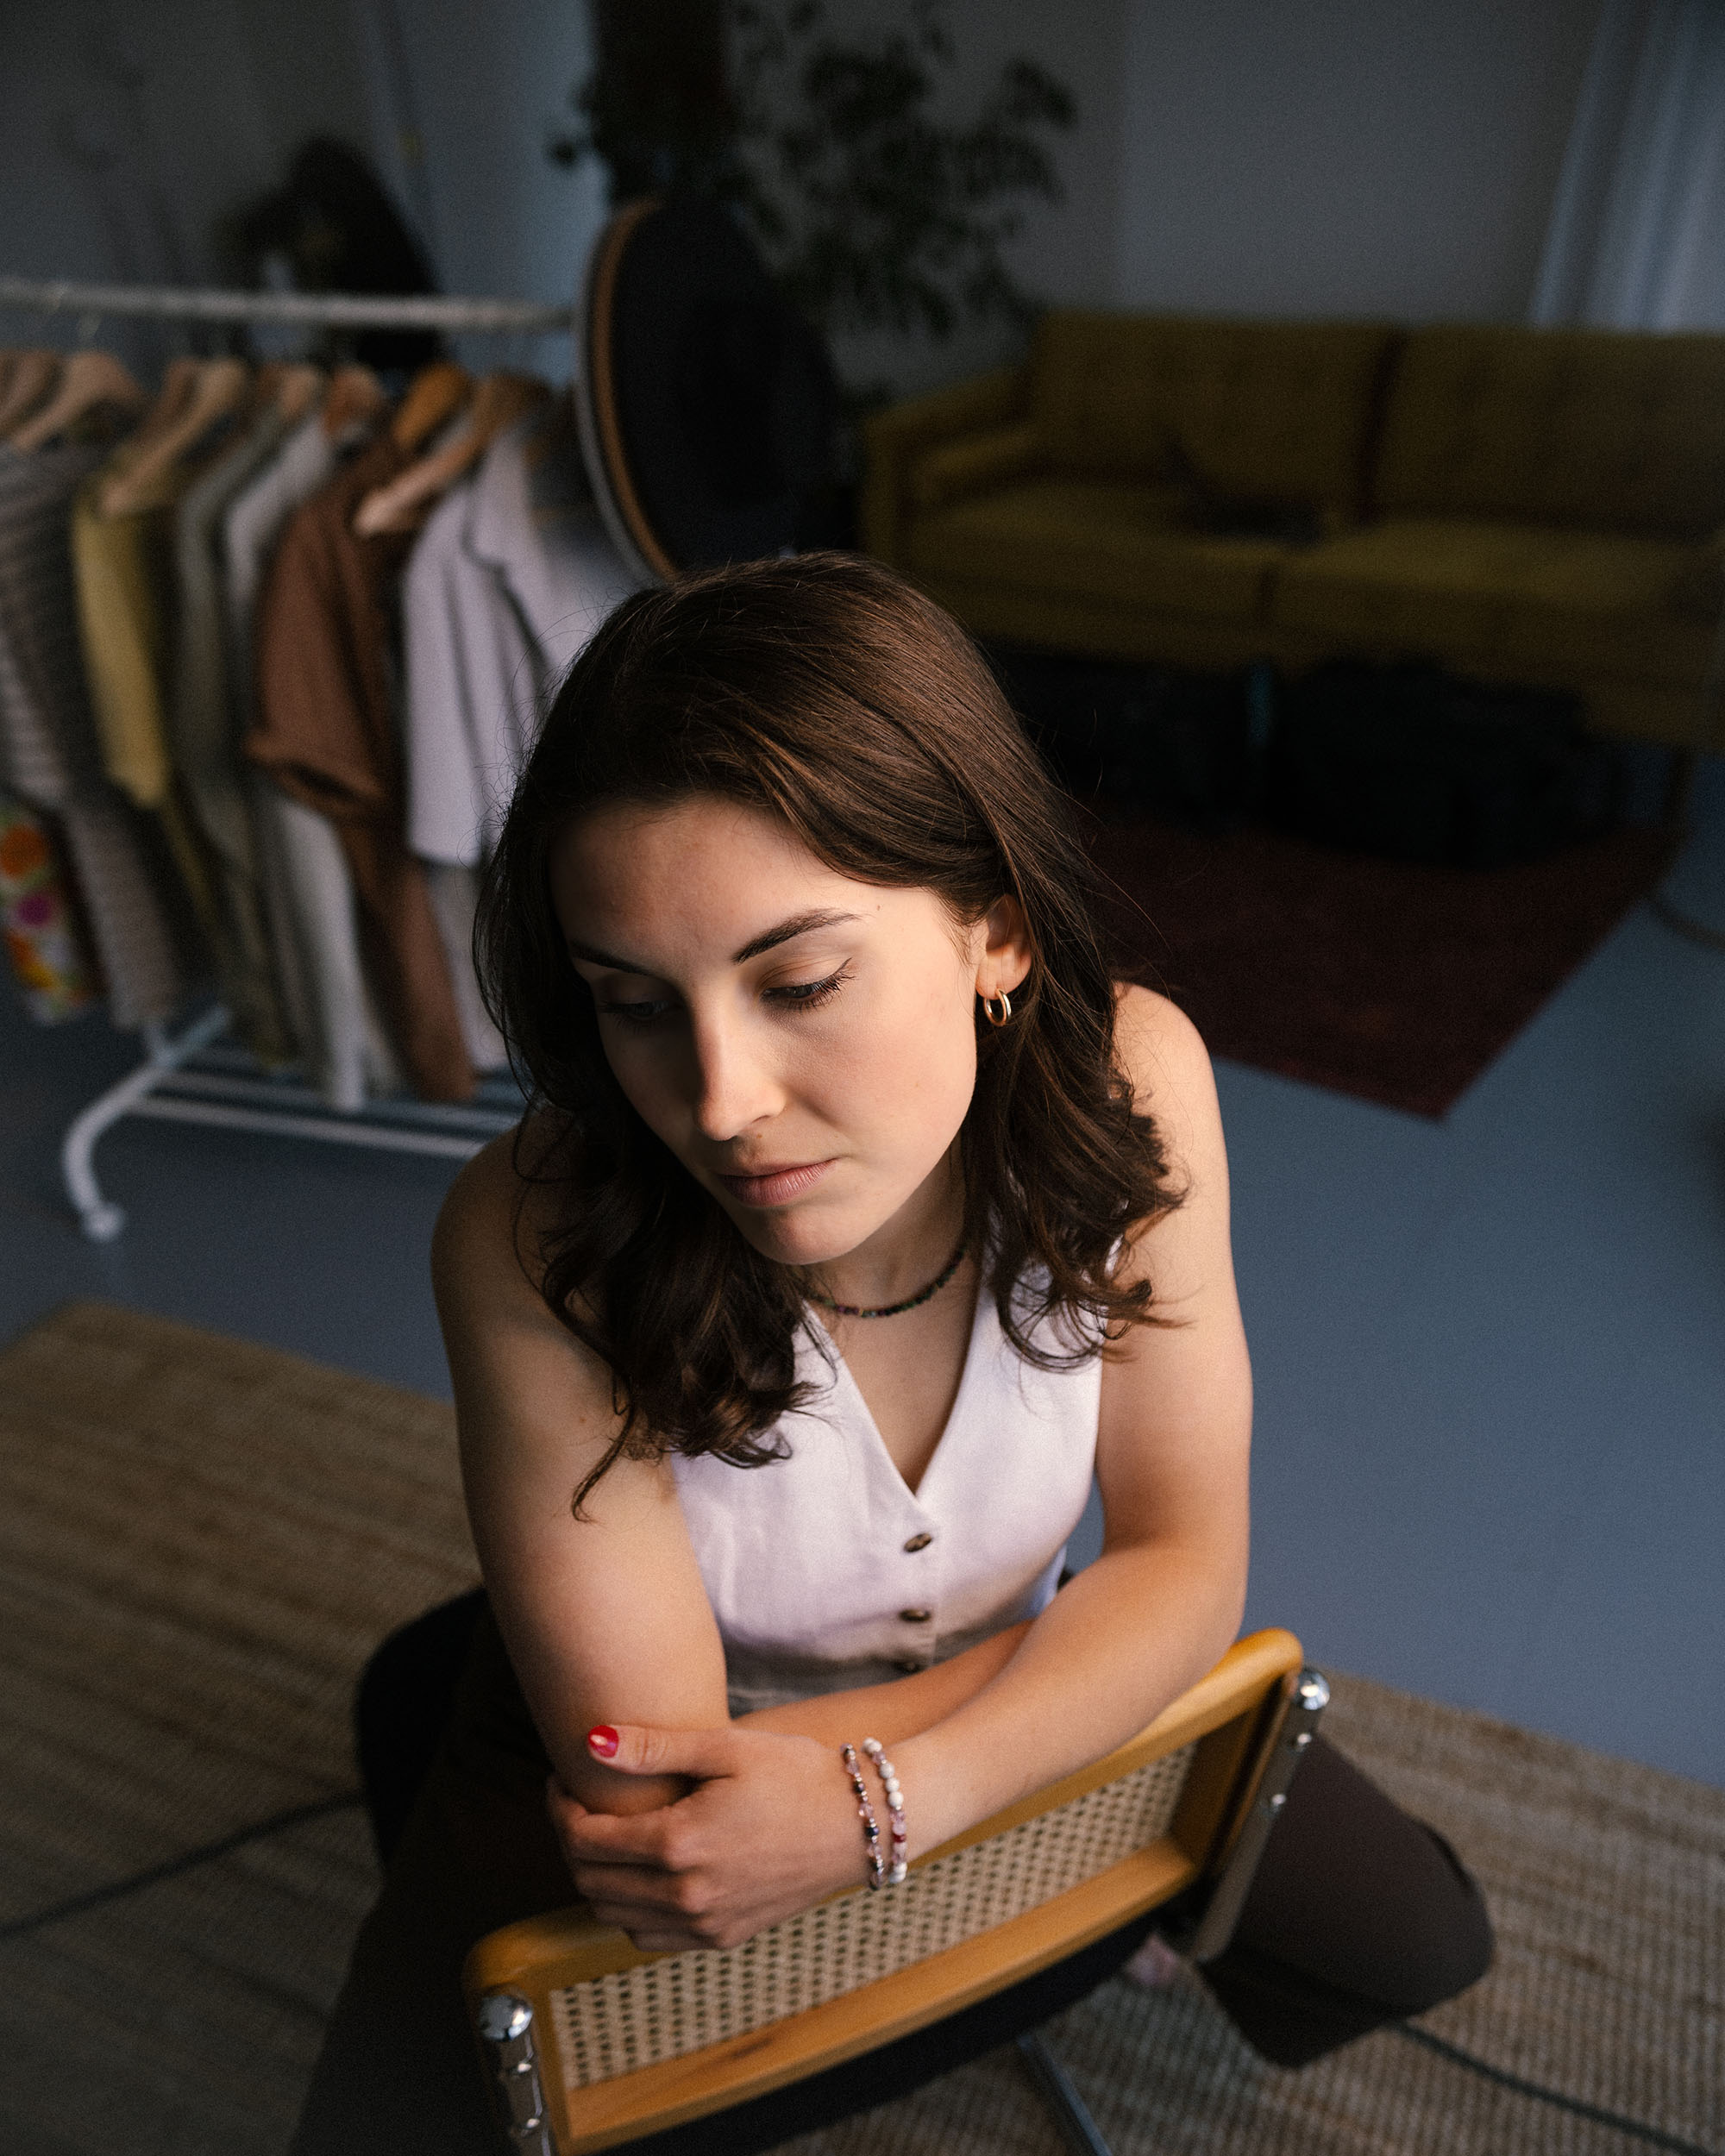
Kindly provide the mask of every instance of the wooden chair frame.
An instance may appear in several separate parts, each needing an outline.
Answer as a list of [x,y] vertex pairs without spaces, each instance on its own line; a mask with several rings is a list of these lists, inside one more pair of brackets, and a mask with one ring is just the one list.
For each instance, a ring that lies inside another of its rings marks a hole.
[[[1191,1756],[1168,1832],[1063,1893],[874,1981],[737,2035],[583,2086],[568,2086],[557,2051],[554,1999],[559,1992],[664,1958],[637,1952],[624,1934],[599,1925],[583,1904],[507,1927],[479,1941],[467,1958],[463,1986],[511,2145],[532,2156],[582,2156],[734,2106],[897,2040],[1036,1974],[1178,1896],[1176,1936],[1182,1949],[1201,1962],[1226,1946],[1276,1812],[1329,1693],[1290,1633],[1270,1629],[1239,1641],[1209,1674],[1128,1744],[918,1858],[913,1871],[1007,1833],[1190,1745]],[[1059,2070],[1041,2065],[1033,2037],[1029,2061],[1051,2099],[1062,2105]],[[1076,2109],[1064,2103],[1068,2130],[1081,2127]]]

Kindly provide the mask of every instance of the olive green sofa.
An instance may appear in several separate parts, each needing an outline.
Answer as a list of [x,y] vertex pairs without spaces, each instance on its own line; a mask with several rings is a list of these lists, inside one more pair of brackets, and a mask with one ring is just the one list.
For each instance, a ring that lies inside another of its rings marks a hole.
[[1578,692],[1598,730],[1684,747],[1704,741],[1725,585],[1725,336],[1367,323],[1263,323],[1052,310],[1038,322],[1028,361],[876,414],[868,424],[862,542],[942,601],[978,635],[1075,652],[1205,668],[1269,660],[1295,670],[1335,656],[1433,660],[1471,677]]

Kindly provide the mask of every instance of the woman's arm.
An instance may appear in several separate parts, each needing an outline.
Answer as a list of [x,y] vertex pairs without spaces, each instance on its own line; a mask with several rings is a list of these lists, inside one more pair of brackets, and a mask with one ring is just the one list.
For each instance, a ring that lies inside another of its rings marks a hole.
[[[1103,1370],[1096,1467],[1107,1522],[1103,1552],[1011,1646],[991,1640],[1000,1664],[970,1663],[953,1698],[935,1720],[900,1733],[888,1719],[896,1695],[907,1708],[922,1677],[872,1692],[839,1695],[775,1711],[774,1728],[823,1742],[872,1733],[889,1743],[906,1794],[913,1853],[926,1849],[1124,1742],[1215,1664],[1236,1634],[1244,1602],[1251,1381],[1231,1265],[1226,1156],[1209,1062],[1196,1032],[1172,1005],[1140,989],[1122,995],[1120,1053],[1141,1103],[1157,1116],[1185,1202],[1136,1238],[1130,1263],[1150,1272],[1163,1325],[1136,1328]],[[788,1838],[752,1833],[744,1788],[756,1789],[745,1727],[686,1745],[633,1726],[624,1730],[618,1766],[653,1764],[710,1779],[692,1799],[646,1819],[598,1821],[567,1813],[561,1822],[582,1884],[607,1916],[656,1946],[731,1943],[787,1912],[773,1886],[775,1865],[813,1879],[819,1867],[796,1860],[804,1830],[790,1814]],[[848,1866],[818,1804],[820,1848],[842,1865],[836,1883],[859,1876],[861,1837],[852,1816]],[[864,1729],[865,1708],[884,1726]]]
[[933,1839],[941,1839],[1123,1743],[1212,1667],[1235,1638],[1244,1608],[1248,1542],[1251,1378],[1231,1262],[1226,1160],[1210,1062],[1196,1031],[1172,1004],[1138,987],[1122,994],[1120,1054],[1140,1102],[1156,1115],[1184,1202],[1136,1238],[1131,1264],[1155,1283],[1154,1313],[1172,1323],[1133,1329],[1119,1359],[1104,1363],[1096,1467],[1105,1518],[1104,1552],[1053,1600],[1001,1672],[935,1727],[901,1745],[895,1762]]
[[948,1660],[881,1684],[819,1695],[737,1718],[737,1727],[806,1734],[836,1748],[862,1730],[889,1745],[930,1728],[954,1713],[1005,1667],[1031,1628],[1028,1620],[1006,1628]]
[[522,1188],[507,1137],[487,1146],[459,1175],[441,1212],[433,1243],[433,1279],[455,1389],[463,1479],[476,1547],[497,1620],[535,1721],[564,1787],[593,1808],[641,1811],[681,1794],[686,1783],[626,1778],[596,1762],[585,1738],[590,1726],[625,1718],[674,1729],[710,1727],[728,1719],[723,1651],[667,1464],[621,1457],[593,1492],[580,1521],[571,1513],[573,1495],[618,1434],[609,1371],[552,1316],[523,1265],[518,1235],[531,1265],[540,1194],[531,1186],[518,1226]]

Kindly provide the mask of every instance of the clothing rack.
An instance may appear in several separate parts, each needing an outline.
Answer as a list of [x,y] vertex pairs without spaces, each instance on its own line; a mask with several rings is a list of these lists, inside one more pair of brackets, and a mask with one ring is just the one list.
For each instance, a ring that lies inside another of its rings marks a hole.
[[[101,1137],[122,1119],[132,1117],[461,1160],[516,1125],[524,1104],[511,1076],[482,1077],[474,1100],[455,1106],[382,1096],[352,1112],[330,1108],[292,1069],[274,1073],[240,1045],[226,1040],[229,1013],[216,1003],[174,1031],[159,1024],[143,1026],[146,1060],[82,1110],[67,1129],[61,1148],[62,1180],[86,1238],[110,1243],[124,1231],[125,1211],[104,1194],[95,1171],[94,1150]],[[504,335],[574,331],[576,308],[496,298],[304,293],[114,285],[0,276],[0,308],[78,317],[81,337],[92,338],[104,317],[371,328],[420,328]]]
[[259,323],[362,328],[423,329],[502,334],[569,332],[575,313],[571,305],[436,295],[376,296],[114,285],[0,276],[0,305],[47,315],[75,314],[84,322],[97,323],[104,317],[138,317],[230,323]]

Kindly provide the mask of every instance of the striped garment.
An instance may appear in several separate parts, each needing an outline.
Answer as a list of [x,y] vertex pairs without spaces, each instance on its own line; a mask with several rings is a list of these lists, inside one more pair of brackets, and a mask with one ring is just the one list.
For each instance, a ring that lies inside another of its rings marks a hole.
[[65,841],[116,1026],[168,1019],[184,1000],[189,983],[188,930],[176,914],[176,890],[154,831],[107,781],[86,688],[68,541],[70,507],[80,485],[109,454],[106,447],[73,442],[24,454],[0,442],[0,780],[24,805],[54,819]]

